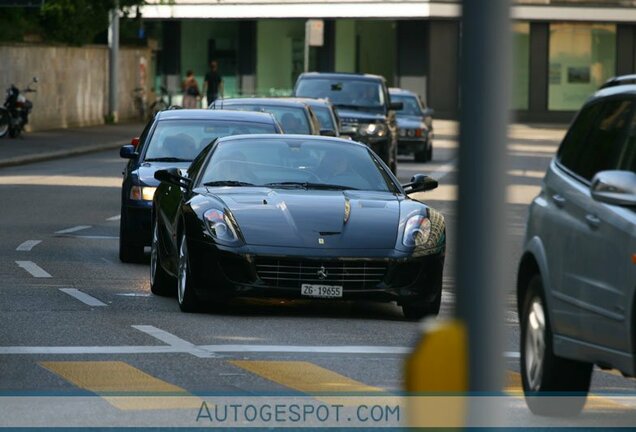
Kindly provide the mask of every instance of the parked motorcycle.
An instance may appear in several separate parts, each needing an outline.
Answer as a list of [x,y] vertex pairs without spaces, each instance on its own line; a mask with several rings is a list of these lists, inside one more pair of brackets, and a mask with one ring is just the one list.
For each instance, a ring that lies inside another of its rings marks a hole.
[[38,78],[34,77],[31,83],[28,84],[26,88],[22,90],[18,89],[15,85],[11,85],[7,90],[7,95],[3,107],[0,107],[0,137],[4,136],[8,133],[10,137],[14,138],[19,136],[28,122],[28,118],[33,106],[32,102],[27,99],[25,93],[33,93],[37,91],[30,86],[38,82]]

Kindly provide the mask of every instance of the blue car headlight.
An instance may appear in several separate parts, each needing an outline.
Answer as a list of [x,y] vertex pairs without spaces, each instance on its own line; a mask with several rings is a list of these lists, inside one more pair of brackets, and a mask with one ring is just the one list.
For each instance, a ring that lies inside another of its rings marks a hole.
[[216,240],[221,243],[230,244],[235,244],[241,241],[239,236],[237,227],[230,216],[226,212],[215,209],[209,209],[204,214],[204,221],[209,234]]
[[423,215],[416,215],[409,218],[406,222],[402,242],[404,246],[411,247],[424,247],[430,238],[431,230],[431,223],[429,218]]

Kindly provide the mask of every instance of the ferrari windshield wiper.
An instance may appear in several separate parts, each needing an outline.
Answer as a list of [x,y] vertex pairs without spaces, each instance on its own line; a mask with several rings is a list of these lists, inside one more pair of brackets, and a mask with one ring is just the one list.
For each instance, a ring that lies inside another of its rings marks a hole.
[[351,187],[342,185],[328,184],[323,183],[301,182],[280,182],[276,183],[269,183],[263,186],[272,187],[293,187],[307,189],[335,190],[356,190],[356,188]]
[[240,187],[241,186],[255,186],[254,184],[246,182],[230,180],[224,180],[220,181],[213,181],[205,183],[204,182],[204,186],[214,187],[217,186],[236,186]]
[[145,162],[191,162],[191,160],[190,159],[186,159],[174,157],[159,157],[157,158],[151,158],[145,159]]

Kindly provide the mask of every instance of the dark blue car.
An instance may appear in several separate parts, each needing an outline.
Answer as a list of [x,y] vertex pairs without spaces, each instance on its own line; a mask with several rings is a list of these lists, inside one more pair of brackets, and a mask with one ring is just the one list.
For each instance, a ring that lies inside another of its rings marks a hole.
[[130,159],[123,173],[119,253],[120,260],[124,262],[141,262],[144,258],[144,247],[150,245],[151,233],[150,224],[153,195],[159,183],[153,176],[158,169],[179,168],[185,172],[194,158],[209,144],[220,137],[245,134],[282,133],[282,129],[271,114],[250,112],[212,110],[171,110],[158,113],[143,131],[137,146],[125,144],[120,151],[120,157]]

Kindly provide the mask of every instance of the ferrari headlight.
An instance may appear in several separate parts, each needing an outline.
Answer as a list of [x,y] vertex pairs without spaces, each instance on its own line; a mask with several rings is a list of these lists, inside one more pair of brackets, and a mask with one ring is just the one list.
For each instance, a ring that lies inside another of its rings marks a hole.
[[411,247],[420,247],[425,245],[429,238],[431,233],[431,221],[425,216],[419,214],[408,219],[406,223],[402,242],[404,246]]
[[360,125],[359,133],[364,136],[376,136],[381,137],[385,135],[387,130],[386,126],[381,123],[372,123]]
[[223,242],[228,242],[232,243],[239,240],[237,232],[231,219],[227,216],[225,212],[214,209],[204,212],[204,220],[209,233],[214,238]]
[[152,201],[155,193],[157,189],[156,187],[152,187],[132,186],[130,193],[130,199],[137,201]]

